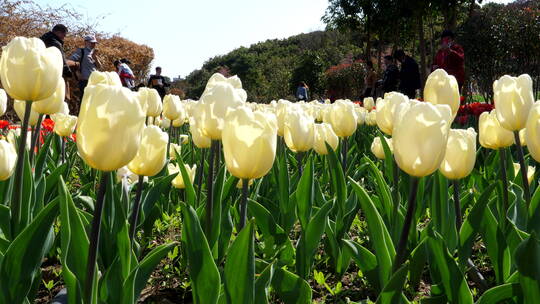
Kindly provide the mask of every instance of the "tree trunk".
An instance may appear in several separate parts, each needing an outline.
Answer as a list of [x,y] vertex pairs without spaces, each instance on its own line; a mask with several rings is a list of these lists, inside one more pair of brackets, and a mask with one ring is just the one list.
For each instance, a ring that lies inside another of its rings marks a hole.
[[370,28],[371,28],[370,24],[370,20],[369,16],[366,16],[366,26],[365,24],[366,30],[366,44],[365,48],[364,55],[366,61],[371,60],[371,46],[372,48],[371,41],[371,32]]
[[421,86],[420,95],[423,99],[423,88],[425,81],[427,77],[426,48],[426,43],[424,33],[423,19],[423,15],[419,14],[417,17],[418,34],[419,44],[420,62],[420,66]]

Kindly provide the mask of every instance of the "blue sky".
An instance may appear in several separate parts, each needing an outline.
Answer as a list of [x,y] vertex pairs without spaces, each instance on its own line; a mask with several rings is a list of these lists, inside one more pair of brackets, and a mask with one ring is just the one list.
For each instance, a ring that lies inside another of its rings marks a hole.
[[[224,54],[240,46],[247,46],[267,39],[284,38],[301,33],[324,29],[324,25],[320,20],[328,4],[327,0],[164,0],[91,0],[35,0],[38,4],[54,7],[69,5],[90,20],[99,19],[99,30],[110,33],[119,33],[123,36],[138,43],[147,44],[155,50],[154,66],[159,65],[163,67],[163,73],[169,77],[185,76],[193,70],[201,67],[205,60],[216,55]],[[490,2],[507,2],[510,0],[495,0]]]
[[106,0],[35,0],[40,4],[55,7],[70,5],[91,20],[97,17],[104,17],[99,23],[99,30],[111,33],[119,33],[123,36],[138,43],[147,44],[155,50],[154,66],[159,65],[163,67],[163,73],[169,77],[184,76],[193,70],[201,67],[205,60],[216,55],[224,54],[240,46],[245,46],[268,39],[283,38],[304,32],[324,29],[324,25],[320,20],[327,6],[327,0],[274,0],[270,1],[254,0],[148,0],[144,1]]

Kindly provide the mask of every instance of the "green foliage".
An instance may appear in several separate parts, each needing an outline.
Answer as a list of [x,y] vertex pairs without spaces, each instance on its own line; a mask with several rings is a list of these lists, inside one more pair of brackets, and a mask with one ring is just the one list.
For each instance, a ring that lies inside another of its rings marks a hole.
[[214,57],[205,62],[201,69],[194,71],[185,78],[186,91],[186,97],[198,100],[203,91],[207,80],[214,73],[219,71],[233,75],[237,75],[242,79],[243,87],[247,91],[250,101],[266,103],[274,99],[287,98],[293,101],[296,87],[299,81],[305,81],[309,87],[314,97],[321,96],[325,91],[323,72],[331,66],[340,63],[342,59],[349,55],[356,56],[362,52],[356,45],[354,38],[350,35],[336,31],[319,31],[306,34],[302,34],[281,40],[270,40],[252,45],[248,48],[244,47],[239,48],[225,55]]

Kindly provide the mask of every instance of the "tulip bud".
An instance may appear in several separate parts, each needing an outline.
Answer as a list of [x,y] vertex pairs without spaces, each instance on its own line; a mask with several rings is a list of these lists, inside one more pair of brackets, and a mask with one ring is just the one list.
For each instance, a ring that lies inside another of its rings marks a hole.
[[532,157],[538,162],[540,162],[540,101],[536,101],[531,109],[526,122],[525,136],[528,149]]
[[370,126],[374,126],[377,125],[377,121],[376,118],[377,112],[376,110],[372,110],[372,111],[366,114],[366,118],[365,121],[366,125]]
[[496,150],[500,148],[511,146],[514,142],[514,135],[509,131],[501,126],[497,118],[496,109],[495,109],[490,112],[484,112],[480,115],[479,120],[479,141],[482,147]]
[[358,118],[352,102],[343,100],[337,100],[332,106],[330,112],[330,122],[334,131],[336,135],[342,138],[348,137],[352,135],[356,131]]
[[171,121],[167,118],[166,117],[161,120],[159,120],[160,124],[160,127],[164,129],[169,129],[171,126]]
[[2,54],[0,60],[0,77],[3,87],[12,98],[25,101],[34,101],[46,99],[52,95],[62,80],[63,60],[61,52],[55,47],[46,48],[42,40],[36,38],[15,37],[7,45],[2,48]]
[[[130,169],[126,166],[125,166],[118,169],[116,177],[117,177],[117,182],[120,182],[125,179],[126,180],[128,184],[132,184],[138,181],[139,177],[138,175],[129,170]],[[145,176],[143,180],[144,182],[148,182],[148,177]]]
[[74,131],[77,123],[77,117],[75,116],[67,115],[60,113],[55,115],[54,119],[53,119],[55,123],[53,131],[58,135],[62,137],[66,137],[71,135]]
[[430,103],[412,101],[407,104],[401,106],[407,108],[398,112],[399,114],[396,118],[393,130],[393,140],[394,154],[396,162],[400,168],[411,176],[420,177],[429,175],[438,169],[444,157],[446,148],[448,133],[452,118],[451,108],[447,105],[434,105]]
[[374,105],[374,99],[371,97],[365,97],[363,101],[363,108],[367,110],[367,111],[371,111],[373,109]]
[[170,147],[169,156],[171,160],[176,160],[176,154],[181,155],[181,146],[175,143],[170,143]]
[[204,135],[194,119],[190,119],[190,130],[192,137],[193,142],[195,146],[202,149],[203,148],[210,148],[211,144],[211,139],[208,137],[204,136]]
[[[175,188],[179,189],[183,189],[185,188],[185,184],[182,175],[178,166],[178,165],[169,164],[168,166],[168,170],[170,175],[178,173],[178,175],[172,180],[172,184]],[[193,165],[191,168],[186,164],[184,165],[189,176],[191,182],[192,184],[195,178],[197,165]]]
[[17,156],[16,150],[12,144],[5,140],[1,139],[0,142],[0,181],[7,180],[13,173],[16,164]]
[[180,143],[183,144],[187,144],[189,141],[189,136],[185,134],[182,134],[178,137],[180,137]]
[[107,72],[93,71],[90,75],[87,86],[102,85],[107,85],[121,87],[122,85],[121,81],[118,74],[115,72]]
[[[371,150],[372,152],[377,158],[382,160],[385,159],[385,155],[384,148],[380,139],[380,137],[376,136],[373,141],[371,146]],[[390,152],[393,152],[392,138],[385,138],[387,144],[390,150]]]
[[163,116],[171,121],[176,119],[180,117],[181,111],[181,106],[179,97],[175,95],[171,95],[169,94],[164,97],[163,104]]
[[185,121],[185,116],[184,118],[181,114],[181,117],[178,118],[173,121],[172,122],[173,127],[177,127],[177,128],[182,126],[183,125]]
[[392,131],[394,126],[394,122],[395,112],[397,108],[400,104],[409,102],[409,98],[401,93],[392,92],[390,93],[386,93],[384,99],[378,99],[376,105],[377,109],[376,114],[376,122],[381,131],[388,135],[392,136]]
[[138,92],[139,98],[143,105],[143,109],[146,109],[146,116],[151,117],[155,117],[161,114],[163,108],[161,98],[159,94],[156,89],[141,87]]
[[339,139],[333,130],[331,125],[326,123],[316,124],[315,123],[314,128],[315,138],[313,147],[316,152],[321,155],[327,155],[328,151],[326,146],[327,142],[335,151],[337,148],[339,143]]
[[[529,185],[530,185],[534,177],[536,168],[537,167],[529,166],[527,168],[527,180]],[[521,167],[519,163],[513,163],[514,175],[514,179],[519,174]]]
[[510,131],[517,131],[524,128],[530,110],[534,102],[531,76],[524,74],[518,77],[513,77],[506,75],[495,81],[493,85],[495,109],[497,110],[497,117],[502,127]]
[[288,107],[290,103],[289,101],[282,99],[278,101],[276,108],[276,114],[278,126],[278,135],[283,137],[284,133],[285,117],[288,111]]
[[166,148],[169,139],[168,134],[164,132],[157,126],[147,126],[144,130],[142,135],[141,144],[135,157],[129,162],[128,167],[135,174],[142,176],[153,176],[159,173],[162,169],[167,161]]
[[357,123],[358,125],[362,125],[366,123],[366,117],[369,112],[364,108],[362,107],[357,107],[356,109],[357,119]]
[[50,115],[50,118],[54,121],[56,120],[56,116],[59,114],[69,115],[70,113],[68,104],[65,102],[63,102],[62,105],[61,109],[56,113]]
[[65,87],[65,81],[60,81],[56,90],[51,96],[47,98],[42,100],[36,101],[32,104],[32,110],[40,114],[46,114],[48,115],[58,113],[64,109]]
[[[14,101],[14,108],[17,115],[21,121],[23,121],[25,113],[26,105],[25,101],[15,100]],[[29,126],[34,126],[36,125],[39,118],[39,113],[35,112],[32,107],[30,112],[29,123],[28,121]]]
[[265,114],[261,112],[253,112],[246,107],[240,107],[228,114],[225,122],[222,134],[223,148],[224,158],[228,171],[234,176],[241,179],[252,179],[261,177],[267,174],[273,165],[276,153],[277,137],[277,122],[275,116],[271,114]]
[[6,92],[2,89],[0,89],[0,116],[4,115],[7,109],[7,96]]
[[100,84],[86,87],[84,96],[82,101],[77,129],[77,144],[80,155],[87,164],[96,169],[103,171],[113,171],[126,165],[134,158],[139,149],[143,129],[146,116],[136,95],[128,89],[114,85]]
[[298,106],[295,104],[290,106],[289,105],[289,110],[285,117],[284,128],[284,137],[286,145],[294,152],[303,152],[307,151],[313,147],[315,137],[314,130],[314,120],[308,115]]
[[451,129],[449,132],[445,156],[441,164],[439,169],[444,176],[452,180],[456,180],[464,178],[470,174],[474,167],[476,156],[476,131],[472,128],[465,130],[461,130]]
[[237,89],[228,82],[221,81],[206,89],[201,97],[200,102],[202,106],[201,109],[203,112],[201,116],[202,122],[200,126],[207,137],[216,140],[221,139],[221,134],[224,124],[224,119],[229,112],[241,106],[245,103],[245,91],[242,89]]
[[446,104],[450,106],[452,111],[452,117],[456,117],[460,104],[460,94],[458,82],[454,76],[448,74],[444,69],[437,69],[430,74],[427,79],[424,90],[424,100],[433,104]]

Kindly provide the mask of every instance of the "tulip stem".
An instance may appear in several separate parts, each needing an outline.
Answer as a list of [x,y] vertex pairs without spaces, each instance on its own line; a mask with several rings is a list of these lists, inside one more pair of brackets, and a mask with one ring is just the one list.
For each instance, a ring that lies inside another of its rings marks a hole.
[[406,251],[408,236],[410,232],[412,222],[416,204],[417,191],[419,183],[419,179],[416,177],[411,177],[411,188],[409,193],[407,213],[404,221],[404,225],[402,230],[397,249],[394,263],[393,268],[393,272],[400,268],[406,258]]
[[296,156],[297,164],[300,178],[303,174],[303,162],[304,152],[297,152]]
[[65,161],[65,139],[62,137],[60,137],[61,141],[61,163],[62,165]]
[[347,160],[348,146],[348,142],[347,138],[343,138],[342,143],[342,166],[345,177],[347,174]]
[[109,172],[102,172],[96,202],[90,235],[89,242],[89,248],[87,264],[87,269],[84,293],[85,303],[92,303],[92,294],[95,270],[96,266],[98,245],[99,245],[100,227],[105,195],[109,176]]
[[206,215],[206,234],[208,238],[211,233],[212,229],[213,211],[213,187],[214,165],[214,158],[215,158],[219,143],[217,140],[212,140],[211,143],[209,162],[209,167],[207,181],[207,192]]
[[506,152],[505,148],[500,148],[499,151],[500,162],[501,170],[501,175],[500,175],[503,186],[503,206],[502,210],[500,210],[503,221],[505,222],[506,214],[507,211],[509,206],[508,185],[507,173],[506,158]]
[[172,126],[169,126],[168,133],[168,140],[166,152],[166,157],[169,158],[170,156],[170,145],[172,140],[171,136],[172,138]]
[[198,207],[199,205],[201,192],[202,186],[202,182],[204,173],[204,169],[206,153],[206,149],[203,148],[201,152],[201,162],[199,168],[197,168],[198,173],[197,180],[197,202],[196,206]]
[[[393,182],[393,194],[394,206],[399,206],[399,168],[395,160],[392,161],[393,170],[392,174]],[[397,213],[395,213],[395,216],[397,216]],[[397,212],[397,207],[396,210]]]
[[13,239],[17,234],[17,227],[20,221],[20,206],[22,198],[22,186],[23,178],[22,173],[23,169],[25,148],[27,137],[28,122],[30,115],[32,103],[31,101],[26,101],[25,112],[21,128],[21,134],[19,140],[18,155],[16,165],[14,180],[13,194],[13,198],[11,207],[12,217],[12,229]]
[[242,195],[240,205],[240,218],[239,231],[241,231],[245,225],[246,221],[247,213],[247,203],[248,193],[249,183],[249,179],[242,179]]
[[139,212],[140,212],[140,204],[142,191],[144,183],[144,177],[143,175],[139,175],[138,180],[136,194],[135,198],[130,219],[130,238],[132,245],[133,243],[135,238]]
[[34,155],[34,151],[37,145],[37,142],[39,138],[41,129],[41,126],[44,114],[39,114],[38,120],[36,126],[34,130],[33,128],[33,132],[31,140],[31,145],[29,157],[30,157],[30,162],[34,161],[33,160]]
[[459,179],[458,181],[457,179],[452,181],[453,185],[453,192],[454,202],[456,221],[456,227],[459,238],[459,234],[462,224],[462,220],[461,207],[459,189]]
[[521,145],[519,134],[519,131],[514,131],[515,143],[516,141],[518,156],[518,161],[519,161],[522,180],[525,198],[527,210],[529,209],[530,201],[531,201],[531,197],[528,180],[527,175],[527,169],[529,169],[525,166],[523,149]]

